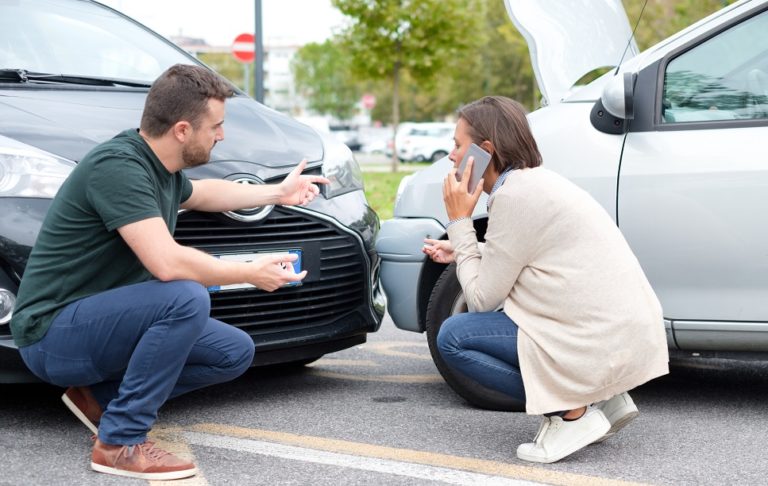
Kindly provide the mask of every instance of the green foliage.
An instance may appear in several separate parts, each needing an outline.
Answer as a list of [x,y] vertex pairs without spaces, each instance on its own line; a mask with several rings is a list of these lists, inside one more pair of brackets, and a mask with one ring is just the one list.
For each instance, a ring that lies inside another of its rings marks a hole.
[[401,179],[409,173],[407,172],[363,172],[366,199],[370,207],[374,209],[381,221],[393,218],[394,200]]
[[399,68],[406,72],[416,81],[431,86],[451,58],[469,49],[479,47],[478,34],[482,35],[482,24],[477,13],[481,6],[477,0],[333,0],[333,5],[349,18],[350,24],[341,34],[341,39],[353,61],[353,70],[362,79],[378,80],[392,77]]
[[319,113],[330,114],[339,119],[347,119],[354,115],[356,105],[362,95],[361,84],[352,79],[350,59],[342,49],[340,44],[333,40],[326,40],[323,44],[311,43],[303,46],[297,53],[292,65],[295,80],[297,86],[309,100],[309,107]]

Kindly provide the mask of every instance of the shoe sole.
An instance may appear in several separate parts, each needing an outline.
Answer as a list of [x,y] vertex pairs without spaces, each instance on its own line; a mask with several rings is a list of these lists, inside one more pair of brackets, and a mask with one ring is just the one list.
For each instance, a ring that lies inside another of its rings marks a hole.
[[109,474],[126,477],[150,480],[167,480],[182,479],[196,475],[198,471],[196,467],[189,469],[159,473],[145,473],[135,472],[114,468],[91,462],[91,467],[93,471]]
[[638,416],[639,416],[639,410],[635,410],[626,414],[614,422],[608,432],[603,436],[597,440],[592,443],[597,444],[602,442],[612,437],[619,431],[622,429]]
[[93,434],[98,434],[98,429],[93,422],[91,422],[73,402],[69,398],[65,393],[61,398],[64,403],[71,412],[85,425],[91,430]]

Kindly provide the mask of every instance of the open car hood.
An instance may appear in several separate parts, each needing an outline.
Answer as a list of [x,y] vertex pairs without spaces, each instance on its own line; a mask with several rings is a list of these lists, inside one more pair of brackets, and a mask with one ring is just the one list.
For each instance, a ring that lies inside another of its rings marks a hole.
[[635,56],[638,51],[626,13],[620,0],[574,0],[570,1],[554,0],[504,0],[510,17],[527,42],[536,79],[545,104],[556,103],[563,99],[578,80],[591,71],[604,67],[616,67],[629,43],[624,61]]

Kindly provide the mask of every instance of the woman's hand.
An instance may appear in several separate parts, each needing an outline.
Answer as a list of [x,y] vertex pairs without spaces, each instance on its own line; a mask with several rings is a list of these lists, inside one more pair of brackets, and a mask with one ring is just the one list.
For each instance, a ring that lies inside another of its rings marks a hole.
[[429,258],[438,263],[449,264],[455,261],[452,245],[451,245],[449,240],[444,240],[424,239],[425,244],[422,250]]
[[279,205],[305,205],[312,201],[319,192],[319,187],[315,184],[327,184],[331,182],[324,177],[318,176],[305,176],[301,175],[307,164],[307,160],[303,159],[278,186],[280,191]]
[[468,186],[474,162],[474,157],[470,157],[462,175],[461,182],[457,181],[456,176],[457,168],[452,168],[444,180],[443,189],[443,198],[449,220],[455,220],[464,217],[471,217],[473,211],[481,195],[483,188],[483,178],[479,181],[475,190],[472,194],[468,193]]

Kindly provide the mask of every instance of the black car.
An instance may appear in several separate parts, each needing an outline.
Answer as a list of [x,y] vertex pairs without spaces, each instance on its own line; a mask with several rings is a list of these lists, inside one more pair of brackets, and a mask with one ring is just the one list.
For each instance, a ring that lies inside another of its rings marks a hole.
[[[255,101],[240,92],[226,104],[225,140],[216,145],[209,164],[186,171],[190,179],[223,178],[254,184],[280,182],[303,157],[309,160],[305,174],[322,174],[332,181],[308,207],[264,207],[229,213],[181,212],[175,234],[176,241],[216,255],[248,254],[301,249],[302,267],[310,272],[302,285],[267,293],[253,288],[211,289],[212,316],[249,332],[256,345],[255,365],[309,362],[325,354],[365,342],[367,333],[377,331],[384,313],[384,297],[378,282],[379,259],[373,245],[380,224],[377,215],[366,203],[359,166],[348,148],[336,140],[321,138],[314,130]],[[71,169],[91,148],[126,128],[137,127],[151,81],[175,63],[200,64],[197,60],[152,31],[106,6],[87,0],[20,0],[0,3],[0,383],[33,380],[22,363],[8,328],[18,287],[28,257],[51,200]]]

